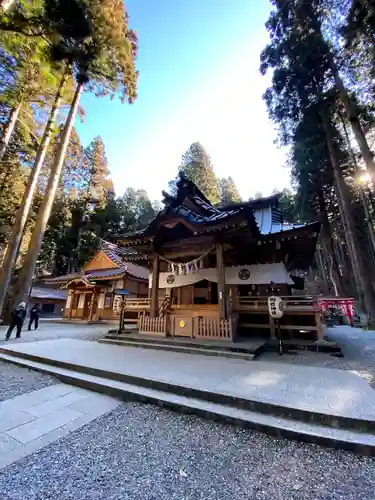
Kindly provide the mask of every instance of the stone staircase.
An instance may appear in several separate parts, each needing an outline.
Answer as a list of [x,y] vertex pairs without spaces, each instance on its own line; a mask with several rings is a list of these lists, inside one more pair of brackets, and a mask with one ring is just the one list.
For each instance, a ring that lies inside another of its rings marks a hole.
[[143,336],[122,334],[124,335],[107,334],[104,339],[98,340],[101,343],[146,349],[160,350],[180,353],[185,354],[194,354],[223,357],[234,359],[243,359],[252,361],[263,352],[265,341],[261,340],[250,343],[245,347],[239,344],[235,345],[224,342],[209,341],[205,342],[186,339],[166,338],[154,338]]
[[[42,345],[49,342],[41,342],[13,345],[0,348],[0,359],[25,367],[54,375],[64,382],[117,397],[124,400],[132,400],[155,404],[185,413],[193,413],[203,417],[259,430],[280,438],[290,438],[353,451],[366,455],[375,455],[375,418],[322,413],[311,408],[294,407],[289,404],[276,404],[265,399],[261,400],[216,390],[214,383],[209,390],[200,383],[185,384],[163,380],[148,376],[145,368],[145,375],[123,372],[128,364],[119,365],[119,360],[126,354],[119,353],[119,347],[75,340],[60,341],[44,350]],[[81,358],[70,355],[74,349],[81,352]],[[137,349],[132,349],[129,360],[135,357]],[[107,364],[103,364],[103,358],[108,360]],[[302,368],[294,368],[298,373]],[[249,365],[255,366],[260,362]]]

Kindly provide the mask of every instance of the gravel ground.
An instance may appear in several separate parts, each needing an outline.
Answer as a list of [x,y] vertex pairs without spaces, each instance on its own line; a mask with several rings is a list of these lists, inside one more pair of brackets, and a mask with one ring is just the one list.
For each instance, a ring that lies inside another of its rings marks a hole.
[[261,500],[375,500],[375,460],[357,456],[353,454],[285,440],[276,440],[260,433],[204,420],[193,416],[181,415],[149,405],[125,403],[113,411],[66,437],[4,469],[0,475],[0,499],[5,500],[84,500],[124,500],[128,499],[151,500],[173,499],[184,500],[240,500],[244,499]]
[[[5,344],[15,343],[40,341],[64,338],[73,338],[81,340],[96,340],[103,337],[113,325],[105,323],[88,325],[89,324],[70,324],[62,323],[46,320],[41,320],[37,330],[27,331],[27,325],[25,322],[21,335],[21,339],[15,339],[15,329],[13,332],[10,340]],[[5,337],[8,326],[0,326],[0,345],[5,343]]]
[[40,373],[8,363],[0,361],[0,401],[3,401],[25,393],[44,388],[44,387],[58,383],[57,379],[49,375]]

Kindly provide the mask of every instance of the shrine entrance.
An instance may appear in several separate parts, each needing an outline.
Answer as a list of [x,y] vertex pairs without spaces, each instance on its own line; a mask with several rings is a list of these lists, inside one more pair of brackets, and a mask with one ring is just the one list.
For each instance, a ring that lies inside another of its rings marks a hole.
[[218,288],[217,283],[206,280],[202,280],[194,284],[194,304],[218,304]]

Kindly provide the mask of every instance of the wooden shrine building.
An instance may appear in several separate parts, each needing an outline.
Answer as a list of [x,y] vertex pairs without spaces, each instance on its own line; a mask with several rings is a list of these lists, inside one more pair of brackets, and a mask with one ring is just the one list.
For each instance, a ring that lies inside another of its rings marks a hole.
[[[133,263],[124,262],[122,258],[117,254],[115,245],[104,243],[102,247],[84,267],[81,272],[74,273],[44,280],[49,284],[56,284],[68,289],[68,293],[64,310],[64,317],[68,319],[81,319],[87,321],[110,320],[118,320],[119,313],[115,306],[116,297],[123,291],[129,297],[141,299],[148,296],[148,281],[149,273],[147,269]],[[138,313],[134,311],[127,315],[138,318]]]
[[284,315],[279,324],[285,339],[292,339],[301,336],[312,341],[320,340],[323,334],[318,306],[312,297],[297,295],[295,289],[303,289],[303,280],[297,273],[308,269],[313,259],[320,228],[320,223],[292,225],[283,224],[277,195],[253,201],[215,208],[194,184],[181,175],[177,185],[177,194],[173,196],[163,192],[165,207],[145,229],[132,234],[117,235],[118,254],[124,259],[146,267],[150,270],[149,285],[149,297],[144,299],[126,299],[125,311],[135,310],[142,311],[138,323],[138,331],[143,334],[235,341],[242,337],[275,335],[275,325],[268,313],[267,296],[274,294],[282,296],[284,303]]

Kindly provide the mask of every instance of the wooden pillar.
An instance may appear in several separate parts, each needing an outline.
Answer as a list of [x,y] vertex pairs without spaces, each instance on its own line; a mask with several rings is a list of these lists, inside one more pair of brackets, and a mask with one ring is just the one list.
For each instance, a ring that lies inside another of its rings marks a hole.
[[269,318],[270,332],[270,339],[275,340],[276,338],[276,332],[275,321],[273,317],[269,314]]
[[218,298],[220,317],[222,319],[226,319],[227,315],[226,314],[226,298],[225,293],[226,289],[225,282],[225,269],[223,251],[223,247],[221,243],[216,243],[216,259],[218,282]]
[[317,329],[317,339],[320,343],[321,342],[324,340],[324,326],[322,321],[321,314],[320,312],[316,312],[315,315],[315,321]]
[[74,289],[71,297],[70,307],[69,309],[68,318],[71,319],[72,317],[72,312],[75,301],[75,292]]
[[94,289],[92,293],[90,308],[89,313],[88,321],[92,321],[93,318],[94,306],[96,298],[96,289]]
[[153,318],[158,316],[158,301],[159,279],[159,270],[160,264],[158,255],[155,255],[153,260],[152,277],[151,301],[151,309],[150,314]]

